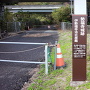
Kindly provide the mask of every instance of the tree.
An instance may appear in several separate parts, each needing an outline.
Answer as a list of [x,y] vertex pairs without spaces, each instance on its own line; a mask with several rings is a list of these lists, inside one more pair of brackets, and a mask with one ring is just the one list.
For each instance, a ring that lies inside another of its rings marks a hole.
[[7,31],[7,22],[12,22],[13,20],[13,13],[10,13],[7,8],[6,10],[5,8],[4,13],[2,19],[0,21],[0,32],[2,32],[3,33],[6,29]]
[[63,2],[18,2],[18,5],[58,5],[63,4]]
[[70,6],[65,6],[67,7],[63,6],[60,8],[53,11],[55,12],[52,12],[52,18],[53,18],[55,23],[64,22],[70,22],[71,20],[71,18],[70,11],[71,13]]
[[8,9],[5,9],[4,12],[4,21],[7,22],[12,22],[13,20],[13,13],[10,13]]

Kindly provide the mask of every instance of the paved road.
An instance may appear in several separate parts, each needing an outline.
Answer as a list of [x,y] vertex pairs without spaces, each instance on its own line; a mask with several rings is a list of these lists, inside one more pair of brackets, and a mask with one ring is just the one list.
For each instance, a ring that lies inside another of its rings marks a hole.
[[[30,74],[37,65],[35,64],[28,64],[12,63],[0,62],[0,90],[20,90],[22,87],[25,81],[26,83],[28,80],[32,75],[32,73]],[[0,54],[0,59],[13,60],[18,60],[22,61],[20,60],[27,61],[43,61],[44,59],[44,46],[40,45],[20,45],[4,44],[0,44],[0,52],[5,52],[5,53],[1,53]],[[27,42],[44,43],[53,43],[53,45],[56,39],[57,41],[58,35],[57,37],[57,32],[55,31],[45,31],[41,32],[33,31],[35,32],[31,31],[27,33],[30,35],[31,33],[32,35],[37,34],[35,35],[42,34],[52,34],[50,35],[39,37],[40,36],[36,37],[34,36],[30,37],[26,36],[28,37],[22,37],[27,34],[25,32],[9,38],[1,40],[0,41],[11,42]],[[29,50],[29,51],[18,53],[16,52],[19,51],[23,51],[25,50]],[[9,52],[11,53],[6,53],[7,52]],[[35,49],[36,48],[38,49]],[[31,50],[32,49],[34,50]]]

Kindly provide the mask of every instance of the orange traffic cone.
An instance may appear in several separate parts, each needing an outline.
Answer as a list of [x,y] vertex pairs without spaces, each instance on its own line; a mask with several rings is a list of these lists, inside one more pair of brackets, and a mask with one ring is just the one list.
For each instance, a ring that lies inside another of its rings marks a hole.
[[66,66],[64,62],[64,60],[61,52],[60,45],[61,44],[57,44],[57,55],[56,62],[56,66],[57,68],[64,67]]

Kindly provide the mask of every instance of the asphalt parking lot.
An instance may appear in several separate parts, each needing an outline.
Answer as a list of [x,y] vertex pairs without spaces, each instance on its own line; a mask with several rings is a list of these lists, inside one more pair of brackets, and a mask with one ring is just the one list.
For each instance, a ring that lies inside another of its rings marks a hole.
[[[0,62],[0,90],[21,90],[22,87],[24,83],[28,81],[29,79],[33,74],[32,71],[33,73],[34,68],[38,67],[37,66],[36,64],[30,64],[14,63],[4,62]],[[0,44],[0,60],[12,60],[29,61],[44,61],[44,46],[42,45],[21,45],[5,44]],[[48,30],[44,31],[32,31],[24,32],[8,38],[1,40],[0,41],[1,42],[25,42],[42,43],[50,43],[54,44],[55,42],[58,38],[58,33],[59,32],[50,30],[46,31]],[[21,52],[18,52],[19,51]],[[2,53],[3,52],[5,53]]]

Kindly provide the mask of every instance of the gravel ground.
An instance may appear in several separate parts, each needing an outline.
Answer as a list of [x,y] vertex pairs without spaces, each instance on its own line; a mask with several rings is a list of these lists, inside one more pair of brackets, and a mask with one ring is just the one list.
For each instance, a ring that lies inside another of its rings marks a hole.
[[[0,62],[0,90],[22,90],[20,89],[24,86],[22,85],[30,79],[28,78],[31,78],[34,73],[35,69],[38,66],[35,64],[28,64],[12,63]],[[20,60],[27,61],[43,61],[44,59],[44,46],[40,45],[20,45],[4,44],[0,44],[0,59],[13,60],[18,60],[22,61]],[[11,37],[1,40],[0,41],[9,42],[27,42],[44,43],[50,43],[54,44],[58,37],[57,32],[58,31],[42,31],[42,32],[36,31],[28,31],[30,32],[26,32],[18,34],[15,36]],[[24,37],[25,35],[30,34],[40,35],[41,34],[42,36],[42,33],[44,33],[44,36],[37,37],[31,36],[33,37],[29,36]],[[26,51],[24,52],[21,51]],[[4,53],[1,52],[6,52]],[[37,34],[38,32],[39,34]],[[46,33],[46,37],[45,35]],[[35,49],[36,48],[38,49]],[[21,52],[18,52],[19,51]]]

